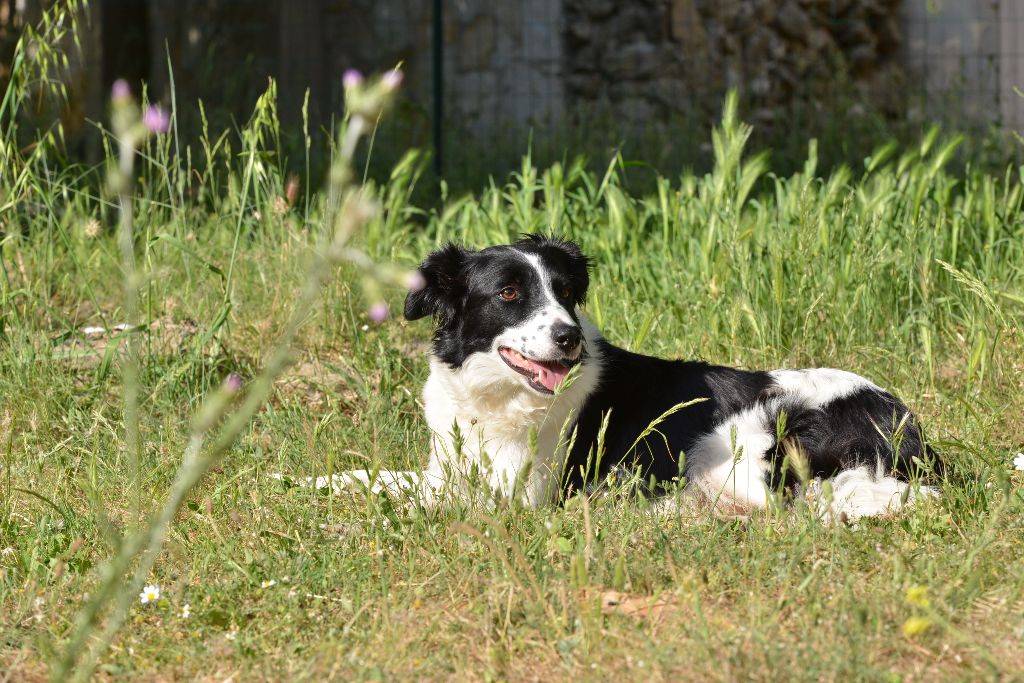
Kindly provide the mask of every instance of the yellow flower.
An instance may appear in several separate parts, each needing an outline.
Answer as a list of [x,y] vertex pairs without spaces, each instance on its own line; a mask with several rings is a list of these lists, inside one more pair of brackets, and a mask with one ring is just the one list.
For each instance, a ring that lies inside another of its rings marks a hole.
[[925,617],[918,616],[914,616],[907,619],[902,626],[902,632],[907,638],[912,638],[922,633],[929,628],[931,624],[930,620]]
[[931,605],[928,596],[928,589],[926,586],[914,585],[908,588],[906,592],[906,601],[908,604],[923,608],[927,608]]

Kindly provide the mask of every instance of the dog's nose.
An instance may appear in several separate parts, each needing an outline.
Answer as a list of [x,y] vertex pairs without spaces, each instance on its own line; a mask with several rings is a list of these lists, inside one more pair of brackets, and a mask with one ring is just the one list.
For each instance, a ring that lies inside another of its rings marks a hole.
[[552,326],[552,338],[554,342],[562,351],[569,352],[576,348],[580,343],[582,339],[582,334],[579,327],[563,323],[554,323]]

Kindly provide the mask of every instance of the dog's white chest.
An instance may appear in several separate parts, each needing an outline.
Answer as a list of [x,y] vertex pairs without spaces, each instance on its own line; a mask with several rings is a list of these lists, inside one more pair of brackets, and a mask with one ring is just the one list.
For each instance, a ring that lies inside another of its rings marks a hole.
[[[455,371],[435,359],[431,363],[431,373],[424,388],[425,417],[432,434],[429,471],[448,479],[454,474],[463,476],[475,469],[488,481],[495,492],[505,495],[517,494],[525,504],[540,505],[550,501],[560,480],[565,448],[563,441],[589,389],[583,386],[573,386],[557,397],[541,395],[521,385],[507,380],[507,369],[478,359]],[[490,373],[506,373],[493,377]]]

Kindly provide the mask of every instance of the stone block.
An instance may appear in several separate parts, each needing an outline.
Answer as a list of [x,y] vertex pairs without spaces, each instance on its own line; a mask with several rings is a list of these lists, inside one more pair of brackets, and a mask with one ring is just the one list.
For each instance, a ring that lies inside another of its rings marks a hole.
[[792,40],[804,42],[813,27],[807,12],[796,0],[789,0],[782,5],[776,16],[775,24],[782,35]]
[[491,67],[496,45],[496,24],[494,16],[489,14],[479,14],[462,27],[459,43],[459,68],[464,71],[479,71]]
[[657,47],[649,42],[635,42],[627,45],[617,50],[610,51],[603,56],[602,63],[603,71],[609,76],[615,79],[646,79],[653,75],[663,62]]
[[670,11],[670,34],[673,40],[680,44],[687,53],[693,54],[707,50],[707,36],[699,13],[695,4],[694,0],[672,0]]

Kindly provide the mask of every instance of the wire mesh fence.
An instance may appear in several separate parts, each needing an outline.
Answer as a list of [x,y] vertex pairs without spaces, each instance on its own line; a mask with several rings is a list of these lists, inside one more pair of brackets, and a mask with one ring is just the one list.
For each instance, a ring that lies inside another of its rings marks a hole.
[[[430,0],[92,0],[79,92],[91,92],[81,115],[99,117],[110,82],[127,74],[148,83],[152,97],[168,99],[172,77],[183,116],[199,119],[193,101],[203,98],[208,114],[227,126],[243,118],[272,75],[279,82],[280,110],[285,123],[298,123],[308,87],[313,125],[329,127],[331,114],[341,108],[340,74],[348,67],[377,71],[403,64],[408,94],[390,131],[394,147],[421,146],[445,151],[437,168],[442,175],[500,173],[515,167],[526,149],[554,160],[575,152],[603,155],[623,147],[656,166],[698,165],[707,155],[708,132],[728,88],[740,90],[744,117],[756,126],[757,143],[798,159],[813,135],[835,148],[837,160],[855,158],[865,146],[901,129],[919,128],[937,119],[959,129],[1024,128],[1024,101],[1013,89],[1024,82],[1024,3],[1019,0],[642,0],[622,4],[609,0]],[[38,16],[50,0],[0,0],[0,78],[9,67],[14,38],[28,16]]]
[[928,112],[958,121],[963,125],[976,127],[991,124],[1019,127],[1022,123],[1013,88],[1024,75],[1021,71],[1018,40],[1024,18],[1017,2],[985,0],[962,0],[958,2],[936,2],[932,0],[907,0],[906,5],[906,69],[915,79],[911,94],[919,99]]

